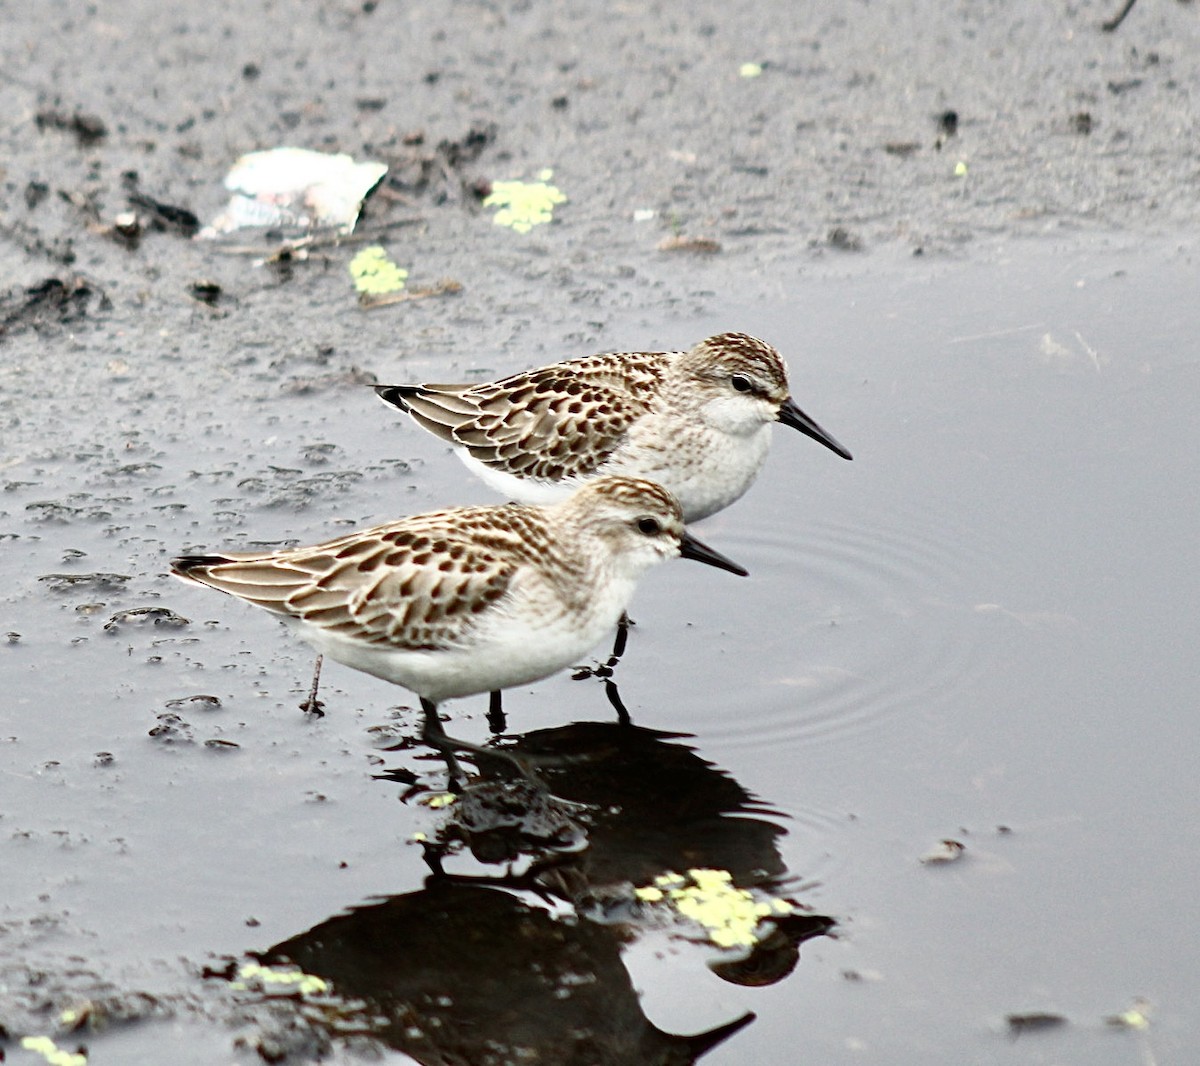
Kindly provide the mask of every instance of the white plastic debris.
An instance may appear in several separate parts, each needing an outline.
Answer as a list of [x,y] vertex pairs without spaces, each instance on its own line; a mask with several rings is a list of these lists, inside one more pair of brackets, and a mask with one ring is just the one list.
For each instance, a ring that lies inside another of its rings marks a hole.
[[224,210],[198,233],[198,237],[211,239],[246,227],[278,227],[293,229],[333,228],[347,234],[353,231],[364,199],[380,182],[388,169],[385,164],[371,161],[357,162],[347,154],[333,155],[299,148],[282,147],[246,154],[237,160],[223,182],[233,195]]

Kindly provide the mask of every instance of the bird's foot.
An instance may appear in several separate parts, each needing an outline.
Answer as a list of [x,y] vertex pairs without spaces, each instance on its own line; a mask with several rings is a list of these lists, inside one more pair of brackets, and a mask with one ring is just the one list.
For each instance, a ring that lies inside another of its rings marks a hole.
[[318,654],[315,662],[313,676],[309,692],[305,700],[299,704],[300,709],[306,714],[316,717],[324,717],[324,703],[318,699],[318,693],[321,669],[323,662],[323,655]]
[[314,717],[324,717],[324,701],[313,699],[311,696],[303,701],[298,705],[303,712]]

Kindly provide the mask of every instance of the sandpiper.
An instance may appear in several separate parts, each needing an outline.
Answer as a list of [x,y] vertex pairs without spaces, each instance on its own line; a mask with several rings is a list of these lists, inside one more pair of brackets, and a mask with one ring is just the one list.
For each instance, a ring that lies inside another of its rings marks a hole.
[[649,566],[679,555],[744,575],[745,569],[695,539],[685,530],[678,500],[660,485],[641,479],[609,475],[590,482],[552,506],[508,505],[461,508],[419,515],[345,535],[317,545],[260,552],[184,555],[171,562],[174,575],[223,591],[282,617],[304,639],[330,658],[416,692],[424,713],[424,740],[445,752],[454,772],[452,749],[481,750],[446,736],[436,706],[444,700],[531,683],[574,663],[610,631],[626,608],[639,577]]
[[686,523],[702,519],[736,502],[754,482],[768,454],[772,423],[779,422],[801,431],[847,460],[852,454],[797,406],[790,396],[786,365],[774,346],[744,333],[723,333],[705,339],[689,351],[607,353],[559,362],[489,383],[466,385],[425,384],[375,386],[381,398],[409,413],[418,425],[447,441],[470,469],[507,498],[535,504],[555,500],[591,478],[614,474],[647,478],[662,484],[678,498]]

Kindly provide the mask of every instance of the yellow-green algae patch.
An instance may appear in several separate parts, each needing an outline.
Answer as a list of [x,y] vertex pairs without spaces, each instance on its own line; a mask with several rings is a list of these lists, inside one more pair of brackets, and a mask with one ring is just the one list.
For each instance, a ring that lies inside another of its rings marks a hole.
[[72,1052],[59,1048],[53,1040],[45,1036],[22,1037],[21,1044],[22,1048],[40,1055],[51,1066],[87,1066],[87,1056],[77,1052]]
[[538,174],[538,181],[529,183],[518,181],[498,181],[493,183],[491,192],[483,201],[483,207],[500,207],[493,219],[494,224],[508,227],[520,233],[528,233],[534,226],[552,222],[554,206],[566,202],[567,198],[556,186],[549,184],[554,172],[546,168]]
[[651,904],[665,903],[680,914],[703,927],[714,944],[724,948],[749,947],[757,943],[759,923],[772,917],[790,914],[795,908],[788,901],[776,898],[763,899],[733,885],[729,871],[712,869],[690,869],[685,875],[669,872],[656,877],[653,884],[634,890],[639,901]]
[[365,296],[375,296],[388,294],[404,289],[408,275],[408,271],[394,263],[382,246],[374,245],[364,248],[355,255],[348,266],[356,291]]
[[323,979],[294,968],[269,967],[254,963],[246,963],[239,968],[237,978],[230,986],[236,990],[248,990],[252,987],[271,992],[295,993],[304,996],[326,994],[329,990],[329,983]]

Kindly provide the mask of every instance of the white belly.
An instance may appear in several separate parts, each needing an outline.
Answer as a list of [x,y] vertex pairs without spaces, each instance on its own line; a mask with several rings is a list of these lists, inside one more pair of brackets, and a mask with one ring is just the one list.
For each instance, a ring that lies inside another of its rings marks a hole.
[[583,613],[567,614],[558,603],[535,599],[518,589],[506,604],[492,609],[464,634],[461,645],[432,650],[413,650],[358,642],[299,621],[292,623],[298,635],[334,660],[403,687],[435,703],[448,699],[532,683],[576,663],[613,630],[635,588],[632,581],[610,580],[599,589]]
[[493,466],[482,463],[462,448],[456,448],[455,452],[469,470],[506,499],[523,503],[540,505],[558,502],[566,497],[581,482],[577,480],[554,482],[538,479],[518,477]]

